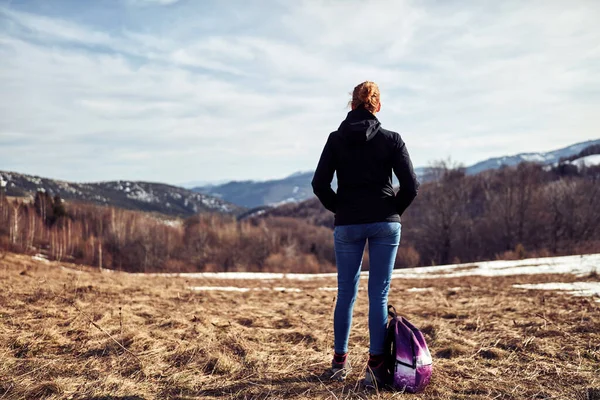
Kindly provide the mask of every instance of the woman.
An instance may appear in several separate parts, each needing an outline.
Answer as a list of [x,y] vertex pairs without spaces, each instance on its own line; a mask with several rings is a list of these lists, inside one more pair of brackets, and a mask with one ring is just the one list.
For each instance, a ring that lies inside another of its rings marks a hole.
[[[400,217],[416,196],[419,185],[405,144],[398,133],[383,129],[375,115],[381,108],[379,87],[373,82],[365,81],[354,88],[350,104],[351,110],[336,132],[331,133],[326,143],[312,181],[313,190],[325,208],[335,213],[335,223],[334,236],[338,284],[338,293],[334,316],[334,354],[330,376],[337,380],[344,380],[350,369],[347,358],[349,337],[353,309],[358,290],[361,265],[365,245],[368,240],[370,266],[368,283],[370,354],[365,382],[368,386],[381,385],[384,375],[384,344],[387,320],[387,298],[401,231]],[[399,180],[400,189],[395,196],[392,184],[392,170]],[[335,172],[337,175],[338,188],[336,194],[330,186]]]

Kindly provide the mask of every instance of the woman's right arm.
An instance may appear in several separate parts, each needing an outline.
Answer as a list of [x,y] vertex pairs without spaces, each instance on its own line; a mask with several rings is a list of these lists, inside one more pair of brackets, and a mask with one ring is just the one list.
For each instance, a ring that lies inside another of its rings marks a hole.
[[396,149],[393,161],[393,170],[399,181],[400,187],[395,199],[396,203],[396,210],[401,216],[417,195],[419,184],[415,173],[412,164],[406,145],[398,135],[398,140],[396,143]]

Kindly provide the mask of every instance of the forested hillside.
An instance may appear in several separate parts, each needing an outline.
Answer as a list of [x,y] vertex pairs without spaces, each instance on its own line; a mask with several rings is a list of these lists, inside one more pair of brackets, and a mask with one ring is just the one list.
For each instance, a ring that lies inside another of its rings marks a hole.
[[[454,168],[442,162],[430,170],[437,175],[436,180],[422,185],[415,201],[402,218],[402,237],[397,266],[431,265],[501,258],[521,258],[527,256],[541,256],[584,253],[600,251],[600,166],[584,167],[565,162],[551,168],[532,163],[522,163],[515,167],[508,167],[468,176],[463,168]],[[311,223],[331,228],[333,224],[333,215],[322,207],[316,198],[297,204],[289,204],[269,210],[258,218],[279,217],[284,216],[300,218]]]
[[[333,215],[322,208],[317,199],[278,207],[239,222],[233,215],[201,214],[182,219],[116,208],[67,202],[40,190],[32,203],[18,199],[0,198],[0,248],[31,254],[41,253],[50,258],[127,271],[250,271],[317,272],[333,270],[335,261],[332,236]],[[528,163],[468,176],[463,168],[454,168],[442,163],[431,169],[437,178],[421,186],[418,197],[402,218],[403,227],[397,267],[442,264],[506,258],[515,258],[600,252],[600,166],[587,167],[565,161],[554,168]]]
[[216,213],[195,215],[186,219],[174,219],[159,215],[115,208],[64,202],[58,196],[52,197],[44,192],[38,192],[33,203],[17,199],[0,198],[0,248],[21,253],[40,254],[51,259],[68,261],[100,267],[136,272],[164,271],[177,272],[200,271],[288,271],[321,272],[331,270],[334,258],[329,229],[292,218],[271,218],[267,220],[238,222],[234,216]]

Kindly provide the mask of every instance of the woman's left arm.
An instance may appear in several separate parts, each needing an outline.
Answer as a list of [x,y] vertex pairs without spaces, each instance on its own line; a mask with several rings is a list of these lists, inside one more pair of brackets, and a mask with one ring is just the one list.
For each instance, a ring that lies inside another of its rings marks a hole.
[[336,192],[332,190],[331,183],[336,169],[335,160],[332,147],[332,133],[329,137],[325,145],[312,181],[312,185],[314,193],[319,199],[325,208],[334,213],[336,210],[336,202],[337,196]]

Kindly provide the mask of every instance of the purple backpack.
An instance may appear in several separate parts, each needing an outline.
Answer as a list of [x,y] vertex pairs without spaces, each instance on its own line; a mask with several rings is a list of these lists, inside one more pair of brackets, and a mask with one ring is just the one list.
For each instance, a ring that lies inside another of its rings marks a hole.
[[386,340],[388,383],[396,390],[412,393],[422,392],[429,382],[432,374],[432,358],[422,333],[413,325],[403,317],[398,317],[395,308],[388,304],[388,313],[391,318],[388,324]]

